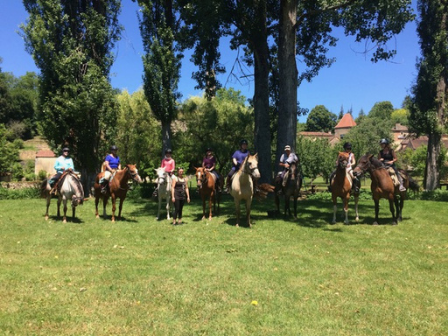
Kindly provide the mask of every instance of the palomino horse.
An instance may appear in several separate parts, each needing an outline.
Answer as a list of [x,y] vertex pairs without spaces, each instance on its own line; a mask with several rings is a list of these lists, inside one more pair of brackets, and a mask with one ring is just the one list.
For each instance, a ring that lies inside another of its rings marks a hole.
[[[58,183],[59,187],[57,193],[58,193],[57,210],[57,217],[60,217],[60,206],[63,201],[64,206],[63,209],[64,213],[63,218],[63,223],[66,223],[67,201],[70,200],[72,207],[72,218],[75,219],[75,213],[77,205],[83,204],[84,197],[84,193],[82,185],[77,176],[73,171],[66,171],[61,177]],[[48,213],[51,199],[51,193],[50,195],[51,187],[46,179],[42,184],[42,194],[46,199],[46,211],[45,218],[47,221],[49,217]]]
[[128,164],[121,170],[117,170],[111,178],[107,192],[104,194],[101,193],[101,186],[99,182],[104,176],[104,172],[99,173],[96,178],[94,186],[95,206],[95,211],[96,218],[99,218],[98,207],[100,197],[103,201],[103,217],[106,218],[106,207],[110,196],[112,199],[112,216],[111,221],[115,222],[116,199],[120,198],[119,208],[118,219],[120,219],[123,205],[125,199],[129,188],[128,183],[130,179],[138,183],[142,182],[137,169],[135,165]]
[[[397,221],[402,221],[402,210],[404,205],[404,201],[406,197],[407,191],[400,192],[397,185],[395,186],[387,168],[383,165],[384,164],[371,154],[366,154],[360,158],[357,165],[353,171],[356,177],[367,172],[370,174],[372,182],[371,183],[371,189],[373,198],[375,205],[375,218],[374,225],[378,225],[379,201],[381,198],[385,198],[389,200],[389,205],[392,216],[393,225],[397,225]],[[416,183],[411,181],[406,172],[403,171],[405,178],[402,185],[407,189],[409,188],[409,183]]]
[[157,176],[157,189],[156,189],[158,196],[158,205],[157,220],[161,219],[160,218],[160,213],[162,201],[165,198],[167,203],[166,205],[167,215],[167,219],[170,220],[170,205],[172,205],[171,192],[171,185],[172,180],[169,176],[167,172],[165,172],[165,168],[160,167],[160,168],[155,169]]
[[[294,218],[297,219],[297,202],[302,184],[302,179],[300,173],[297,172],[297,165],[294,163],[290,165],[288,173],[287,181],[285,187],[281,183],[277,190],[281,191],[284,196],[285,204],[285,217],[288,211],[289,216],[291,216],[290,201],[291,196],[293,196],[294,212]],[[280,201],[279,192],[275,192],[275,201],[278,213],[280,213]],[[282,181],[279,182],[282,183]]]
[[203,211],[203,215],[202,219],[205,219],[205,203],[208,196],[209,200],[209,220],[213,219],[212,218],[212,202],[213,204],[213,210],[216,214],[216,201],[218,204],[218,211],[219,213],[220,199],[220,195],[215,185],[216,183],[216,178],[214,174],[210,173],[207,169],[201,167],[196,169],[196,176],[197,186],[202,199]]
[[248,155],[245,159],[241,165],[240,169],[234,174],[232,178],[230,194],[233,196],[236,208],[237,221],[236,224],[237,228],[239,226],[240,216],[240,204],[241,200],[245,200],[246,204],[246,216],[247,222],[249,227],[251,227],[250,215],[253,192],[254,188],[252,178],[259,179],[260,175],[258,168],[258,159],[257,154],[253,155]]
[[[337,202],[337,198],[340,197],[343,202],[343,208],[345,213],[345,217],[344,224],[349,224],[348,215],[348,205],[350,198],[353,182],[351,177],[347,171],[347,166],[349,158],[349,153],[343,152],[339,152],[337,162],[337,166],[336,173],[331,183],[331,187],[333,206],[333,211],[334,209],[332,224],[336,224]],[[358,206],[359,192],[354,193],[355,205],[356,221],[360,220],[359,219],[358,210]]]

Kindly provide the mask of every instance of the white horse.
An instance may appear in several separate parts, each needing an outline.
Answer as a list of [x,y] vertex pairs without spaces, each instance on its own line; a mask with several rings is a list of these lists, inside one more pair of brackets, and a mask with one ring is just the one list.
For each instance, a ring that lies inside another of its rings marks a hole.
[[157,220],[161,219],[160,218],[160,214],[162,199],[166,199],[167,204],[166,205],[167,215],[167,219],[170,220],[170,205],[172,204],[171,195],[171,183],[172,179],[169,176],[167,172],[165,172],[165,168],[158,168],[155,169],[157,176],[157,185],[158,201],[158,205]]
[[[70,200],[72,207],[72,218],[75,219],[75,213],[77,205],[83,204],[84,197],[84,193],[82,185],[75,173],[71,172],[68,172],[62,176],[59,182],[63,182],[58,191],[57,212],[57,217],[60,217],[60,206],[63,201],[64,207],[63,223],[67,222],[66,218],[67,208],[67,201]],[[47,179],[43,184],[43,194],[46,198],[46,210],[45,219],[48,220],[49,216],[49,209],[51,198],[50,192],[51,188]]]
[[242,164],[240,168],[233,176],[231,186],[230,194],[233,196],[236,208],[237,221],[236,226],[239,227],[240,213],[240,204],[241,200],[246,200],[246,215],[248,226],[251,227],[250,216],[251,206],[253,195],[253,190],[254,190],[252,178],[259,179],[260,175],[258,168],[258,159],[257,154],[253,155],[248,155]]

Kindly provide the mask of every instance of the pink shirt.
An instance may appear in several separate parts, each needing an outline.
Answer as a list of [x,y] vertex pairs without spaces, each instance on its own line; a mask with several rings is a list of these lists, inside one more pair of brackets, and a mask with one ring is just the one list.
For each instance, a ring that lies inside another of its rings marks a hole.
[[162,160],[161,165],[161,167],[166,169],[165,170],[165,171],[171,173],[174,171],[175,167],[175,162],[172,158],[168,158],[166,157]]

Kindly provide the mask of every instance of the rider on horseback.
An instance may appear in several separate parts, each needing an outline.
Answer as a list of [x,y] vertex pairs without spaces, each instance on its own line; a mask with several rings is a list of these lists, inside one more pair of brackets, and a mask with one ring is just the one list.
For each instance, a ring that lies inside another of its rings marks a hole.
[[[278,172],[278,174],[276,178],[276,184],[280,184],[281,181],[282,186],[285,187],[288,179],[289,167],[293,164],[298,164],[299,160],[296,154],[291,151],[291,147],[290,145],[286,145],[284,149],[285,152],[280,158],[279,166],[284,168],[282,170]],[[296,169],[296,173],[297,175],[297,171]]]
[[248,141],[244,139],[240,141],[240,149],[235,151],[232,157],[232,167],[230,171],[227,176],[226,185],[226,189],[228,193],[230,190],[232,177],[239,168],[244,161],[247,156],[250,155],[250,151],[247,149],[248,145]]
[[381,149],[378,155],[378,159],[383,162],[383,163],[386,167],[390,167],[393,168],[400,184],[399,187],[399,191],[406,191],[406,189],[403,185],[403,180],[397,169],[395,165],[395,162],[397,159],[396,155],[393,149],[390,148],[389,140],[385,139],[381,139],[380,143]]
[[213,152],[211,148],[207,148],[206,151],[206,156],[203,158],[202,167],[214,175],[216,179],[216,182],[215,184],[217,187],[218,192],[220,188],[220,182],[219,184],[220,177],[219,173],[215,170],[216,164],[216,159],[213,154]]
[[[345,142],[343,146],[345,152],[349,154],[349,158],[346,166],[347,172],[350,176],[353,182],[352,184],[352,188],[354,192],[358,193],[360,188],[360,181],[353,173],[353,168],[355,165],[356,161],[354,153],[352,153],[352,147],[351,143],[347,142]],[[330,185],[329,184],[328,189],[331,193],[331,183],[336,173],[335,169],[331,174],[329,179]],[[338,165],[338,161],[336,161],[336,165]]]
[[70,151],[68,147],[64,147],[62,150],[62,155],[58,157],[55,163],[54,168],[56,171],[56,173],[48,182],[52,188],[51,192],[49,193],[54,194],[56,191],[57,187],[58,183],[57,183],[65,171],[70,171],[70,170],[74,171],[74,164],[72,158],[69,157],[69,153]]
[[170,149],[166,149],[165,152],[165,156],[162,160],[161,164],[161,168],[164,168],[166,173],[167,173],[169,178],[170,180],[172,175],[173,175],[175,168],[175,162],[173,158],[172,157],[172,150]]
[[109,148],[111,153],[106,156],[104,164],[105,168],[105,172],[103,181],[101,183],[101,193],[105,194],[107,191],[107,187],[109,184],[111,178],[116,171],[121,169],[120,159],[117,154],[117,150],[118,150],[117,146],[113,145]]

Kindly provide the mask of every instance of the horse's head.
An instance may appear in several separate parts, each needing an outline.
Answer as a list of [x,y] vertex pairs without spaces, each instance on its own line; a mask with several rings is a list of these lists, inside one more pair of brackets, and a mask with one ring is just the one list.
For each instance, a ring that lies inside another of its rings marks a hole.
[[163,167],[160,167],[155,169],[157,177],[156,183],[158,184],[162,184],[166,182],[167,180],[167,173]]
[[76,207],[78,205],[82,205],[83,203],[84,198],[83,196],[79,196],[73,195],[72,198],[71,203],[73,207]]
[[344,169],[347,167],[349,158],[349,153],[343,152],[339,152],[338,156],[337,163],[338,168]]
[[202,167],[198,168],[195,167],[196,173],[195,173],[197,184],[197,188],[200,190],[202,187],[202,185],[206,185],[207,181],[206,172],[205,168]]
[[257,179],[261,177],[260,173],[258,169],[258,154],[254,154],[256,155],[248,155],[245,160],[243,164],[244,170],[244,172],[250,175],[254,178]]
[[365,173],[371,169],[372,170],[374,157],[373,154],[369,154],[367,153],[360,158],[356,166],[353,170],[353,171],[354,176],[359,176]]
[[136,166],[137,165],[127,164],[126,167],[128,171],[128,174],[131,176],[132,180],[138,183],[141,183],[142,181],[142,180],[138,173],[138,170]]

